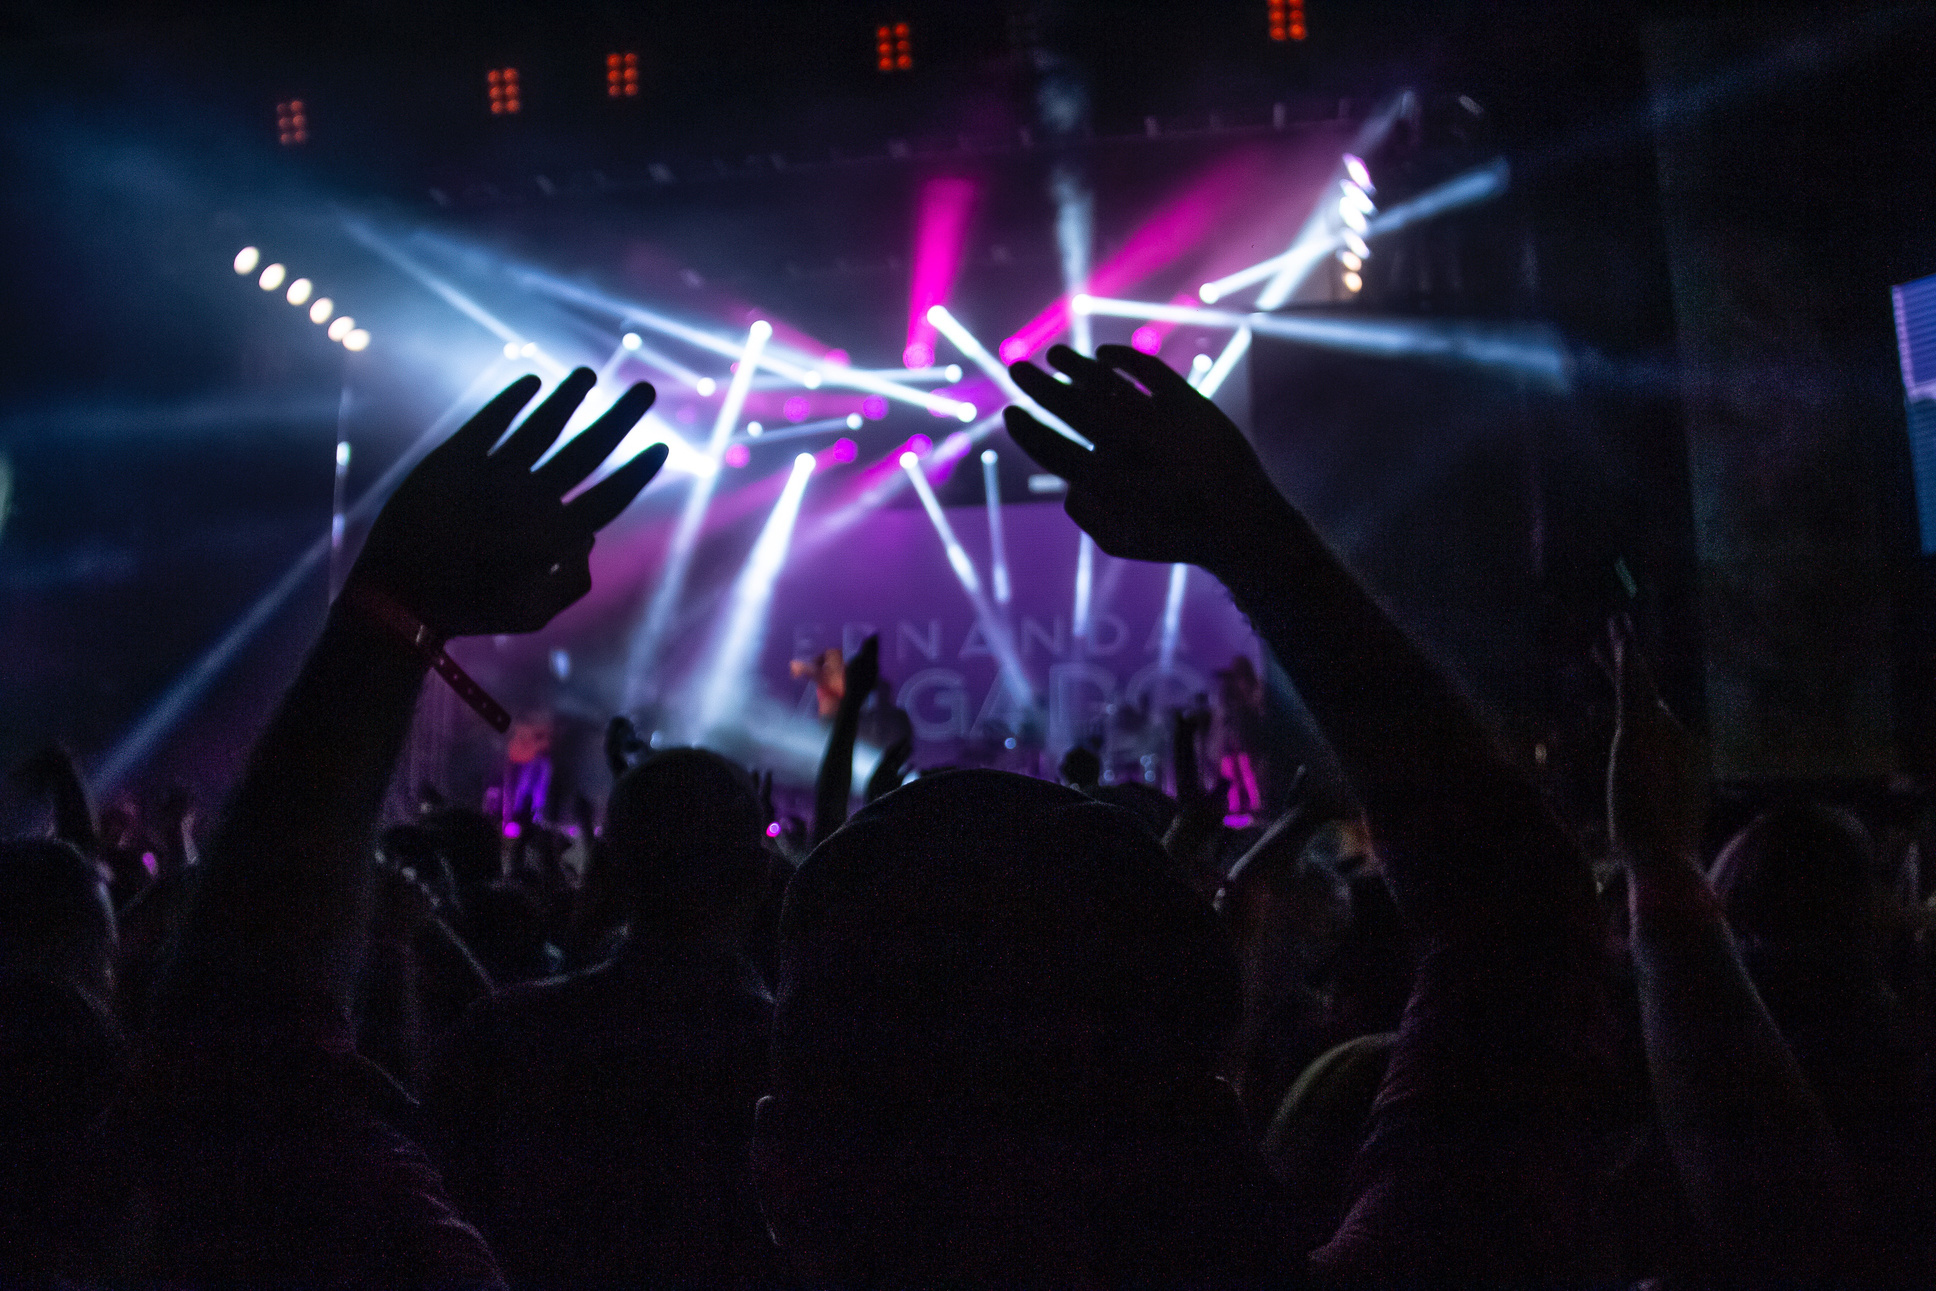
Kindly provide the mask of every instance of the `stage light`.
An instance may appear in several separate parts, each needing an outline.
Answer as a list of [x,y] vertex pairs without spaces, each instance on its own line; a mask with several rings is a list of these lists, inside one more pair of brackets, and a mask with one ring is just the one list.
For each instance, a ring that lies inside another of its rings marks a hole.
[[[1269,273],[1269,280],[1260,291],[1256,303],[1259,310],[1276,310],[1287,301],[1317,264],[1336,246],[1321,201],[1308,216],[1291,246],[1259,274],[1256,266],[1240,275],[1248,282]],[[1359,128],[1348,156],[1361,156],[1379,147],[1401,114],[1417,101],[1409,91],[1395,96]],[[1247,327],[1239,328],[1205,374],[1196,383],[1199,392],[1213,398],[1251,346],[1253,332]],[[1219,280],[1218,288],[1225,293],[1232,289],[1232,277]]]
[[[1066,164],[1057,164],[1051,176],[1051,190],[1056,206],[1056,232],[1064,294],[1073,298],[1089,287],[1093,244],[1094,206],[1093,195],[1077,170]],[[1085,356],[1094,352],[1088,316],[1072,309],[1069,319],[1071,346]]]
[[1095,549],[1093,539],[1084,531],[1079,536],[1078,557],[1076,570],[1071,625],[1071,636],[1079,642],[1086,642],[1090,626],[1094,555]]
[[637,351],[642,344],[642,339],[635,333],[626,331],[621,338],[622,347],[629,351]]
[[1060,477],[1052,474],[1031,474],[1027,480],[1029,492],[1033,494],[1048,494],[1061,493],[1067,491],[1067,482]]
[[339,316],[328,325],[327,334],[330,340],[341,342],[355,327],[354,319],[346,315]]
[[762,423],[755,421],[749,421],[746,426],[746,432],[749,437],[757,438],[763,433],[764,429]]
[[903,353],[903,364],[907,369],[922,369],[931,365],[934,358],[932,346],[925,342],[914,342],[905,347]]
[[804,396],[793,396],[783,403],[783,414],[789,422],[797,424],[806,421],[811,414],[811,402]]
[[1365,213],[1346,198],[1341,198],[1338,208],[1339,216],[1346,226],[1362,234],[1369,227]]
[[[637,690],[650,678],[681,597],[717,477],[717,473],[699,476],[687,497],[670,540],[659,580],[629,654],[627,673],[629,688],[625,707],[636,707]],[[729,441],[745,402],[760,355],[773,331],[766,319],[752,322],[709,440],[706,457],[715,464],[727,455]]]
[[1369,175],[1368,169],[1362,159],[1352,154],[1345,154],[1342,160],[1349,179],[1369,194],[1376,191]]
[[1215,361],[1208,354],[1200,353],[1193,357],[1188,378],[1193,385],[1200,381],[1204,374],[1208,372]]
[[278,103],[276,112],[279,143],[284,146],[300,145],[307,142],[307,118],[304,100],[296,99]]
[[1000,343],[998,351],[1003,362],[1008,363],[1020,361],[1026,357],[1029,348],[1027,342],[1019,336],[1011,336]]
[[608,54],[606,61],[606,86],[608,98],[637,97],[639,82],[639,60],[636,52]]
[[[1376,357],[1425,359],[1511,372],[1563,391],[1571,387],[1572,358],[1548,328],[1483,324],[1416,319],[1381,320],[1289,314],[1241,314],[1157,303],[1091,298],[1091,311],[1109,316],[1160,320],[1197,326],[1233,329],[1246,343],[1253,332],[1330,349]],[[1204,391],[1208,377],[1197,386]]]
[[963,377],[963,371],[959,364],[950,363],[943,371],[943,379],[950,384],[959,383]]
[[1022,406],[1046,425],[1086,448],[1093,447],[1087,439],[1076,432],[1060,419],[1028,397],[1015,383],[1005,366],[995,360],[973,335],[941,304],[929,309],[928,318],[950,342],[996,383],[1010,401]]
[[861,406],[861,413],[867,420],[881,420],[886,417],[888,409],[887,401],[882,395],[870,395],[863,399]]
[[1408,226],[1463,207],[1487,201],[1505,192],[1510,185],[1511,173],[1510,164],[1503,158],[1497,158],[1485,165],[1463,173],[1379,214],[1372,223],[1366,236],[1372,238],[1383,237]]
[[239,251],[235,257],[233,263],[234,271],[239,275],[245,276],[251,274],[260,262],[261,256],[259,249],[253,246],[246,246]]
[[1270,39],[1275,42],[1304,41],[1308,35],[1304,0],[1267,0],[1267,29]]
[[744,565],[731,587],[725,619],[705,657],[709,662],[700,683],[689,729],[695,737],[703,740],[745,707],[750,677],[764,643],[774,591],[788,551],[807,483],[816,466],[812,453],[797,454],[782,493],[763,526]]
[[1033,705],[1034,696],[1007,624],[989,605],[971,560],[953,530],[914,453],[903,453],[899,461],[943,543],[950,564],[972,605],[979,623],[1014,697],[1028,705]]
[[521,109],[520,83],[518,68],[506,67],[487,70],[487,96],[490,112],[495,115],[517,114]]
[[1361,260],[1369,258],[1371,254],[1371,249],[1363,237],[1351,230],[1345,230],[1340,234],[1340,239],[1351,254],[1358,256]]
[[1160,332],[1152,326],[1138,326],[1132,333],[1130,341],[1132,347],[1140,352],[1153,355],[1159,352],[1162,346],[1162,337]]
[[875,53],[877,70],[882,73],[911,70],[913,65],[910,25],[904,22],[878,24],[875,34]]
[[849,414],[845,420],[847,428],[851,430],[859,430],[863,424],[865,419],[858,413]]
[[803,384],[809,389],[818,389],[823,383],[823,379],[820,373],[816,371],[808,370],[801,379]]
[[1359,273],[1348,270],[1341,275],[1341,282],[1347,292],[1356,293],[1362,289],[1363,281]]
[[723,460],[726,466],[734,468],[744,468],[750,461],[750,451],[745,444],[733,444],[728,447],[723,456]]
[[1181,616],[1190,568],[1187,564],[1177,563],[1172,566],[1162,618],[1158,665],[1160,673],[1167,674],[1172,671],[1177,646],[1180,635]]
[[307,302],[313,289],[312,281],[306,278],[298,278],[287,288],[286,299],[291,305],[300,306]]
[[358,328],[351,331],[343,338],[342,343],[346,349],[355,352],[359,352],[367,348],[370,342],[370,335],[366,330]]
[[263,291],[273,291],[280,287],[286,278],[286,267],[280,263],[272,263],[264,269],[258,279],[258,284]]
[[843,464],[852,462],[857,459],[858,451],[857,446],[854,441],[843,437],[835,441],[828,451],[830,461],[837,464]]
[[503,348],[503,352],[506,359],[514,360],[519,356],[520,348],[519,343],[514,340],[506,342]]
[[1354,272],[1362,270],[1364,262],[1360,256],[1353,252],[1347,250],[1340,253],[1339,258],[1340,263],[1344,269]]
[[534,358],[538,353],[539,347],[535,341],[526,341],[519,348],[519,356],[526,358]]
[[695,392],[702,397],[709,397],[714,394],[717,389],[717,382],[712,377],[703,377],[694,383]]
[[992,449],[983,451],[980,458],[983,469],[985,495],[989,526],[991,559],[991,576],[996,604],[1006,608],[1012,599],[1002,520],[997,453]]

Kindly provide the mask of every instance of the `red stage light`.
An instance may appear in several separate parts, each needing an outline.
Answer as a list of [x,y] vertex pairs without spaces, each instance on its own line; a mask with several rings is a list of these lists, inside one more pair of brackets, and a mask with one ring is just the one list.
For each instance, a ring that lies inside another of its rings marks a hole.
[[606,80],[608,97],[637,97],[639,77],[639,58],[636,52],[608,54],[606,61]]
[[277,103],[277,124],[279,141],[283,146],[299,145],[307,142],[306,111],[304,100],[295,99]]
[[521,109],[519,72],[515,67],[487,70],[487,92],[490,111],[497,115],[518,113]]
[[1268,0],[1267,7],[1268,28],[1270,39],[1274,41],[1303,41],[1307,35],[1305,0]]
[[881,24],[877,26],[875,35],[876,65],[879,71],[885,73],[901,70],[911,70],[913,63],[910,25],[904,21],[891,24]]

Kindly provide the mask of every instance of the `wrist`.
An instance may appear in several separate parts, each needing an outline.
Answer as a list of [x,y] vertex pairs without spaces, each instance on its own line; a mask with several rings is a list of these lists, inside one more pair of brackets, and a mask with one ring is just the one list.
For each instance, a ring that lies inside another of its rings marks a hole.
[[511,725],[510,715],[445,652],[446,636],[421,618],[409,607],[369,580],[357,577],[354,572],[332,610],[332,618],[344,623],[351,623],[385,641],[390,649],[405,652],[420,669],[434,670],[475,712],[501,734]]

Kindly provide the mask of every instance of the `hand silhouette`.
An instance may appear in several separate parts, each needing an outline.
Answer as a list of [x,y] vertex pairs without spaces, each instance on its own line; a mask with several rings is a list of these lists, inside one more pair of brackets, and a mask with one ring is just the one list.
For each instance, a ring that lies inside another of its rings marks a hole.
[[350,575],[351,584],[383,594],[444,637],[536,631],[590,590],[588,559],[597,530],[616,517],[661,467],[668,452],[663,444],[652,446],[568,503],[562,499],[598,467],[650,406],[656,393],[647,383],[638,383],[541,466],[536,466],[596,380],[590,369],[576,369],[493,451],[515,416],[540,388],[535,375],[516,380],[411,471],[380,513]]
[[1009,372],[1025,393],[1087,437],[1096,447],[1087,451],[1016,406],[1004,413],[1010,436],[1044,468],[1068,481],[1067,512],[1107,553],[1122,558],[1216,566],[1220,557],[1289,511],[1242,433],[1217,407],[1156,358],[1119,345],[1103,345],[1092,360],[1064,346],[1052,347],[1047,360],[1071,379],[1067,385],[1028,363],[1013,364]]

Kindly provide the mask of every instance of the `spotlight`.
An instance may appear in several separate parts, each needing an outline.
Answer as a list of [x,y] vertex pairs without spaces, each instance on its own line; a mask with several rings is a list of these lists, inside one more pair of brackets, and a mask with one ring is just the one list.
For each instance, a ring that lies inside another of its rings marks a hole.
[[1194,384],[1200,381],[1213,365],[1214,361],[1211,356],[1205,353],[1198,353],[1192,360],[1188,379]]
[[842,464],[856,460],[858,451],[857,446],[854,441],[843,437],[837,440],[831,447],[829,451],[829,457],[832,462]]
[[997,453],[992,449],[983,451],[980,458],[983,467],[984,485],[990,536],[991,572],[996,604],[1005,607],[1010,603],[1011,593],[1002,522]]
[[755,421],[749,421],[746,426],[746,432],[749,437],[759,437],[763,432],[764,428],[761,422]]
[[913,451],[904,451],[898,459],[899,465],[905,469],[912,469],[918,465],[919,459]]
[[[635,689],[651,677],[681,598],[717,476],[702,474],[695,480],[673,530],[661,568],[660,576],[628,655],[626,674]],[[752,322],[707,444],[706,459],[715,463],[723,460],[733,446],[729,442],[745,404],[746,396],[772,328],[764,319]],[[635,696],[627,695],[628,706]]]
[[635,351],[640,348],[642,341],[638,334],[631,332],[626,332],[620,340],[624,348],[629,351]]
[[785,401],[783,408],[783,414],[789,422],[797,424],[807,420],[811,412],[811,403],[805,396],[794,396]]
[[999,355],[1004,362],[1010,363],[1019,361],[1027,355],[1027,343],[1022,338],[1011,336],[1003,341],[998,348]]
[[1363,259],[1354,252],[1345,251],[1340,253],[1339,259],[1342,266],[1347,270],[1354,272],[1361,270],[1363,266]]
[[507,341],[503,348],[504,355],[508,359],[515,359],[518,357],[520,348],[516,341]]
[[527,358],[535,357],[538,351],[538,347],[535,341],[525,341],[519,349],[520,356]]
[[696,393],[703,397],[710,397],[717,389],[717,382],[712,377],[701,377],[694,385]]
[[693,733],[703,738],[744,706],[749,694],[748,680],[764,644],[774,590],[786,558],[807,482],[817,463],[812,453],[797,454],[784,488],[731,589],[725,621],[706,657],[711,661],[699,685]]
[[342,341],[355,327],[355,322],[350,316],[344,315],[336,318],[328,327],[327,334],[331,341]]
[[1376,191],[1363,160],[1353,154],[1344,154],[1343,163],[1350,180],[1368,193]]
[[847,428],[851,430],[856,430],[860,429],[865,420],[860,413],[848,414],[846,421]]
[[816,371],[808,370],[802,378],[802,384],[809,389],[817,389],[822,385],[823,379],[820,373]]
[[358,328],[351,331],[343,338],[342,343],[346,349],[355,352],[359,352],[367,348],[370,342],[370,335],[366,330]]
[[1146,325],[1135,328],[1131,336],[1131,347],[1143,353],[1154,355],[1160,351],[1162,346],[1162,337],[1159,331],[1153,327]]
[[312,323],[321,324],[327,321],[331,317],[334,308],[332,299],[326,297],[320,297],[313,302],[309,308],[308,315]]
[[1162,619],[1158,667],[1164,675],[1172,671],[1177,644],[1179,639],[1181,618],[1190,566],[1179,563],[1172,566]]
[[313,287],[311,280],[304,278],[297,278],[287,289],[286,298],[291,305],[300,306],[307,302],[311,294]]
[[945,548],[949,562],[970,602],[1013,695],[1032,705],[1034,698],[1012,636],[1005,621],[996,614],[984,595],[972,561],[956,536],[914,453],[903,453],[899,460]]
[[934,358],[933,347],[926,342],[916,341],[906,346],[903,353],[903,365],[909,369],[922,369],[931,365]]
[[1360,274],[1354,271],[1346,271],[1341,278],[1342,284],[1348,292],[1357,293],[1362,289],[1363,283]]
[[261,259],[261,254],[258,248],[251,246],[246,246],[239,251],[235,257],[233,263],[234,271],[239,275],[247,275],[253,272]]
[[887,400],[882,395],[871,395],[863,399],[861,407],[862,415],[869,420],[880,420],[886,417],[888,409]]
[[745,444],[733,444],[726,449],[723,459],[727,466],[735,468],[744,468],[750,460],[750,451]]
[[979,415],[975,405],[964,401],[957,415],[958,420],[964,423],[970,423],[976,421]]
[[1371,252],[1368,244],[1362,236],[1351,230],[1346,230],[1341,233],[1341,240],[1351,253],[1363,259],[1369,258]]
[[260,288],[265,291],[273,291],[280,287],[286,278],[286,267],[280,263],[272,263],[263,270],[258,280]]
[[963,376],[963,371],[959,364],[948,364],[943,372],[944,378],[950,384],[959,383]]
[[1367,229],[1368,223],[1365,212],[1347,198],[1341,198],[1338,207],[1339,216],[1348,227],[1361,234]]

